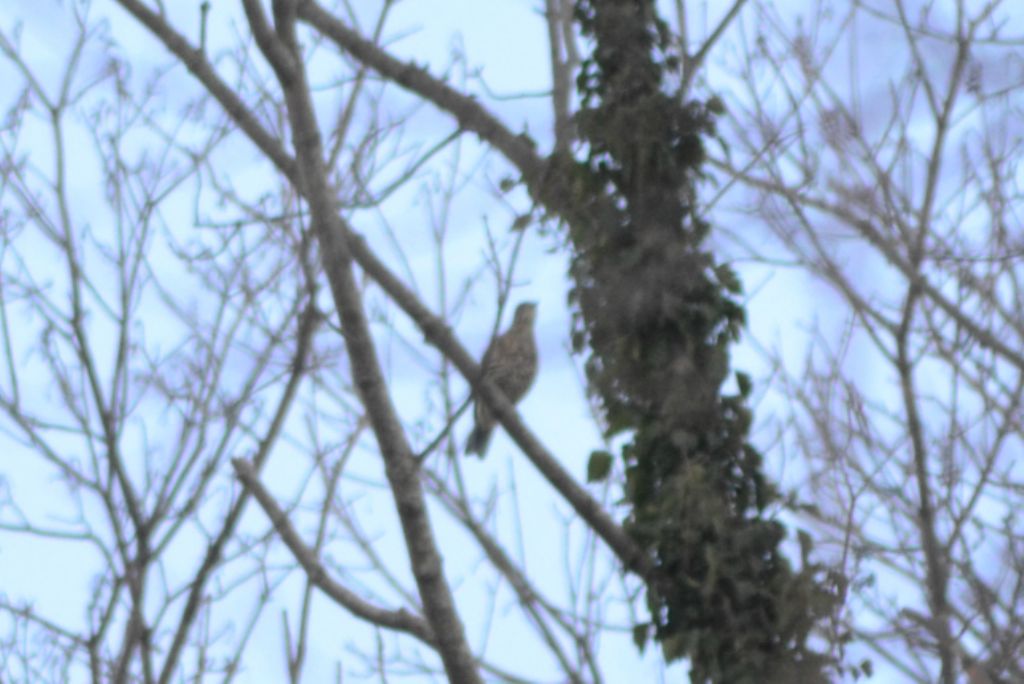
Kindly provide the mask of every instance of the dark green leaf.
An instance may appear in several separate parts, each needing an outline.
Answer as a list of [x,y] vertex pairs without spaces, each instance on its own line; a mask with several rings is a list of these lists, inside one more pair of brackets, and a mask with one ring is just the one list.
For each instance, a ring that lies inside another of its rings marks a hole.
[[740,395],[745,398],[749,397],[752,389],[752,381],[749,375],[743,372],[737,371],[736,376],[737,384],[739,388]]
[[723,100],[716,95],[710,98],[707,102],[707,110],[716,115],[722,115],[727,111]]
[[587,478],[588,482],[596,482],[605,480],[608,476],[611,470],[613,458],[609,452],[601,450],[591,452],[587,469]]
[[733,294],[742,294],[742,283],[732,267],[727,264],[721,264],[715,267],[715,273],[720,283],[726,290]]
[[634,643],[641,652],[643,652],[645,648],[649,632],[647,624],[641,624],[633,627],[633,639]]

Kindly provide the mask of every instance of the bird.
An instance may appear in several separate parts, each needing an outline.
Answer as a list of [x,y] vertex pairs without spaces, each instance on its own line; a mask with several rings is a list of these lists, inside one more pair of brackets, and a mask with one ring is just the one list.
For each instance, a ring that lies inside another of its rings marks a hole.
[[[481,365],[482,379],[493,382],[513,405],[518,403],[528,391],[538,372],[538,356],[534,333],[537,304],[533,302],[524,302],[517,306],[512,323],[508,330],[494,338],[485,353]],[[486,402],[477,397],[475,401],[475,426],[466,443],[466,454],[474,453],[483,458],[496,422],[495,418]]]

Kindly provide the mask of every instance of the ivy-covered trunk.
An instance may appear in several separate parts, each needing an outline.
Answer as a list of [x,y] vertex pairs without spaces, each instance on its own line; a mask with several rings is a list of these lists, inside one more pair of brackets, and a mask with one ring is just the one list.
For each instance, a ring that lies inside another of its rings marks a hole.
[[[817,567],[806,565],[798,574],[779,550],[786,532],[769,507],[779,496],[763,474],[761,454],[748,443],[750,379],[737,373],[738,394],[721,393],[729,371],[729,348],[745,323],[738,277],[702,246],[710,226],[696,214],[693,200],[704,157],[702,138],[712,133],[716,103],[685,102],[672,85],[681,57],[671,54],[669,37],[650,0],[577,0],[576,19],[592,50],[577,79],[582,106],[576,122],[584,156],[574,164],[569,221],[577,351],[588,350],[587,372],[591,390],[600,398],[611,433],[632,435],[621,454],[626,472],[627,530],[656,563],[656,577],[647,584],[652,624],[637,626],[636,637],[641,646],[653,635],[669,659],[690,658],[693,682],[824,681],[825,658],[810,652],[806,644],[811,629],[833,603]],[[592,474],[608,470],[596,461]]]

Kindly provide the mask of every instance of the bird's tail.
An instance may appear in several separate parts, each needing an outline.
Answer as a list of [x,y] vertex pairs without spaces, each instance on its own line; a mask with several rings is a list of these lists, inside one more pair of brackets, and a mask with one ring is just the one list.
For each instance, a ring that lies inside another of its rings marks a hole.
[[477,424],[467,439],[466,448],[466,454],[476,454],[482,459],[487,448],[490,438],[492,432],[492,428],[484,428]]

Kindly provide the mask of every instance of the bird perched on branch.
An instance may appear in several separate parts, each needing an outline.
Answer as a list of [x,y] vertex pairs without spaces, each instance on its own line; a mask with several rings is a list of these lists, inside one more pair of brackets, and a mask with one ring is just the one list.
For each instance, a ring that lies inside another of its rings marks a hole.
[[[482,378],[493,382],[514,405],[527,393],[537,373],[538,357],[534,333],[534,323],[536,311],[536,303],[526,302],[517,307],[512,325],[507,331],[496,337],[485,352],[481,366]],[[484,401],[477,398],[475,406],[475,426],[467,441],[465,453],[476,453],[482,458],[485,452],[496,421],[494,415]]]

